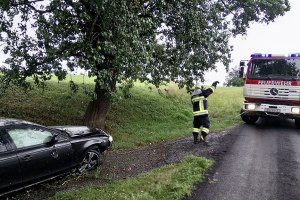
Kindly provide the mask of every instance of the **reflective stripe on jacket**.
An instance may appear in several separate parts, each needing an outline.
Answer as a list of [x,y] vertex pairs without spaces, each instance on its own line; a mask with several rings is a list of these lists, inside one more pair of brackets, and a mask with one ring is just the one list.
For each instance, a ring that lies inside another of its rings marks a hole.
[[196,89],[192,94],[191,100],[193,105],[193,114],[194,116],[203,115],[208,115],[208,104],[207,97],[211,94],[213,93],[215,88],[211,87],[207,88],[209,89],[204,90]]
[[198,96],[192,99],[193,107],[193,112],[194,116],[201,115],[209,114],[208,113],[208,109],[207,98],[206,98],[203,96]]

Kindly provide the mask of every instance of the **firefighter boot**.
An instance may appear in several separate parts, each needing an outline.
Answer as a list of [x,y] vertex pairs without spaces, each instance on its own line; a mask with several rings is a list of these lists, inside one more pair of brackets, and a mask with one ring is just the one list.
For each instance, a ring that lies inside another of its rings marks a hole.
[[199,135],[199,133],[195,132],[193,132],[194,140],[194,144],[196,144],[200,143],[200,141],[198,137]]
[[203,131],[202,130],[200,137],[200,141],[206,143],[204,144],[208,144],[208,142],[206,140],[207,133]]

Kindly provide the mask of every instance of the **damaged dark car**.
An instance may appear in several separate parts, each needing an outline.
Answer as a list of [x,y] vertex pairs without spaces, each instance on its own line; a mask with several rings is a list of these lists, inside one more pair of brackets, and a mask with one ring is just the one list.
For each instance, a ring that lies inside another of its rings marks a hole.
[[73,171],[83,172],[95,169],[104,162],[104,158],[103,153],[112,146],[113,138],[102,130],[94,128],[90,128],[85,126],[59,126],[47,127],[26,121],[22,120],[4,118],[0,118],[0,196],[53,178]]

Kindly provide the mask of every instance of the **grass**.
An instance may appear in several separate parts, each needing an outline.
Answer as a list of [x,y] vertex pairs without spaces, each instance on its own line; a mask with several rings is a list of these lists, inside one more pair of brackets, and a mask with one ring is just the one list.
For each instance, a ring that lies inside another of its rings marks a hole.
[[[186,93],[185,89],[180,89],[173,83],[169,84],[158,89],[150,84],[136,82],[134,87],[131,90],[131,98],[125,100],[119,92],[113,102],[107,118],[107,128],[109,133],[113,135],[115,141],[114,148],[130,148],[151,143],[154,143],[179,137],[191,135],[193,118],[190,99],[190,95]],[[46,125],[82,125],[84,113],[90,99],[84,92],[83,87],[93,89],[93,79],[80,75],[68,75],[67,80],[60,82],[54,79],[47,84],[46,90],[37,89],[26,93],[16,88],[12,88],[4,95],[0,96],[0,116],[18,118],[24,119]],[[209,97],[209,108],[211,123],[211,131],[232,127],[240,123],[239,111],[242,104],[242,88],[226,87],[218,87],[214,94]],[[81,88],[78,93],[74,95],[70,92],[68,83],[71,79],[75,82],[79,83]]]
[[[136,84],[132,91],[132,95],[131,99],[124,99],[118,100],[117,104],[122,106],[113,108],[110,113],[110,116],[115,123],[109,123],[110,130],[119,130],[117,134],[113,134],[117,142],[116,147],[125,148],[132,146],[142,145],[148,143],[161,141],[183,136],[191,135],[193,118],[191,109],[190,95],[185,92],[185,90],[179,90],[175,84],[171,84],[166,87],[161,88],[160,93],[155,89],[149,90],[145,89],[145,84]],[[240,120],[239,113],[242,102],[242,92],[241,88],[232,88],[218,87],[214,95],[213,93],[209,98],[209,110],[211,118],[211,130],[218,130],[234,126],[241,122]],[[127,138],[132,138],[128,142]]]
[[185,196],[191,194],[193,185],[202,180],[207,170],[212,166],[213,162],[201,157],[189,156],[177,164],[167,165],[157,169],[148,172],[133,178],[129,178],[125,180],[119,180],[106,185],[85,187],[74,191],[63,193],[57,193],[53,199],[62,200],[67,200],[80,199],[85,200],[100,199],[129,200],[177,200],[181,199]]
[[69,90],[68,84],[64,83],[56,84],[58,83],[48,83],[47,90],[43,91],[41,89],[37,90],[33,90],[26,93],[16,88],[9,90],[5,95],[0,97],[0,115],[3,117],[8,117],[24,119],[38,123],[46,125],[65,124],[82,124],[82,118],[84,114],[85,110],[84,109],[89,101],[86,95],[81,92],[73,96],[72,97]]

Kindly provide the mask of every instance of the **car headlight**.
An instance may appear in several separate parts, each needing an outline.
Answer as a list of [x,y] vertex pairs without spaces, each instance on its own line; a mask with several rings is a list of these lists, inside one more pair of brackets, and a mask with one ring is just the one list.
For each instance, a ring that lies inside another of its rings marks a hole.
[[296,107],[293,107],[291,110],[291,112],[295,114],[299,114],[300,112],[300,108]]
[[254,110],[255,108],[255,104],[248,104],[244,107],[249,110]]

